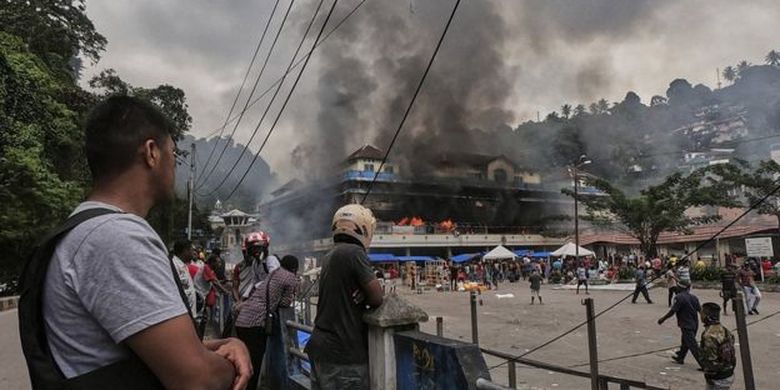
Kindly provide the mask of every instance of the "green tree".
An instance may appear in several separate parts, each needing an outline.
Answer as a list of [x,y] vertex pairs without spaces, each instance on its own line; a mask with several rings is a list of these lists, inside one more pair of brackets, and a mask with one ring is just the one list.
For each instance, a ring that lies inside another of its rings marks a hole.
[[[729,164],[715,165],[712,171],[732,183],[734,189],[741,189],[745,202],[745,207],[755,204],[765,196],[773,191],[780,183],[780,164],[772,160],[760,161],[756,166],[752,166],[748,163],[744,161],[739,161]],[[774,216],[777,220],[778,224],[778,232],[780,232],[780,192],[776,192],[755,208],[757,213],[764,215]]]
[[568,104],[566,104],[561,107],[561,114],[564,119],[567,120],[571,117],[572,111],[572,106]]
[[79,144],[81,133],[79,126],[80,114],[66,105],[72,86],[55,75],[41,59],[29,51],[28,46],[20,38],[0,32],[0,120],[0,176],[0,264],[0,283],[6,283],[18,273],[24,257],[36,241],[57,222],[65,218],[82,196],[85,173],[83,163],[77,163],[82,157]]
[[740,76],[743,75],[743,72],[750,68],[752,64],[745,60],[743,60],[738,63],[736,68],[737,72]]
[[102,98],[113,95],[126,95],[135,96],[149,101],[160,107],[163,112],[176,124],[177,132],[174,136],[175,141],[180,140],[183,136],[191,127],[192,119],[188,112],[188,105],[186,102],[186,96],[183,90],[166,84],[153,88],[135,87],[124,81],[119,77],[113,69],[107,69],[102,71],[96,76],[89,81],[89,86],[97,90],[98,96]]
[[[714,222],[720,219],[720,215],[709,215],[694,217],[687,215],[686,211],[693,207],[710,205],[733,206],[738,203],[729,197],[725,188],[729,187],[724,181],[715,179],[705,170],[699,170],[687,176],[677,173],[670,175],[660,184],[647,187],[635,196],[631,196],[604,179],[589,177],[584,178],[587,184],[599,190],[600,194],[579,197],[579,201],[587,207],[586,218],[598,225],[621,229],[639,241],[641,250],[648,259],[657,256],[656,244],[659,236],[662,232],[680,232],[689,234],[693,226]],[[564,189],[563,193],[573,196],[572,190]]]
[[584,116],[587,112],[587,111],[586,107],[582,104],[578,104],[574,109],[574,117],[580,117]]
[[766,55],[765,59],[766,63],[771,66],[780,66],[780,52],[774,51],[776,50],[772,50]]
[[738,76],[737,70],[732,66],[728,66],[723,70],[722,75],[726,80],[733,83],[737,78]]
[[98,33],[86,14],[85,0],[29,0],[21,1],[4,1],[0,9],[0,30],[18,37],[24,42],[31,53],[38,56],[54,73],[56,77],[68,76],[73,77],[78,71],[78,61],[72,61],[80,53],[96,64],[107,42],[104,36]]

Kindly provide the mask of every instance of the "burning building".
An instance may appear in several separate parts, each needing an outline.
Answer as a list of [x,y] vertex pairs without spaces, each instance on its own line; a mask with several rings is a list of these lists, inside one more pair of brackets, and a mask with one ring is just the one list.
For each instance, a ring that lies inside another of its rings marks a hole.
[[318,239],[329,236],[330,219],[335,209],[345,204],[360,203],[371,185],[372,180],[376,179],[364,204],[372,209],[378,221],[377,234],[468,234],[477,232],[487,234],[510,234],[537,233],[543,230],[546,218],[561,214],[561,205],[572,202],[561,194],[559,189],[545,188],[539,174],[523,167],[506,157],[465,153],[457,153],[428,157],[425,163],[430,168],[421,174],[404,174],[394,162],[390,161],[380,168],[384,152],[372,146],[366,145],[352,153],[338,166],[330,179],[305,184],[298,180],[292,180],[270,194],[274,197],[257,207],[263,226],[284,243]]

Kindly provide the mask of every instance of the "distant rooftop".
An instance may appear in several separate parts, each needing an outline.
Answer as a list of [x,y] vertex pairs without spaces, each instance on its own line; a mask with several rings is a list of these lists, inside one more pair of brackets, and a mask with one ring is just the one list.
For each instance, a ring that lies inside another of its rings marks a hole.
[[382,160],[384,157],[384,152],[371,145],[367,144],[362,147],[351,154],[347,159],[347,161],[353,161],[359,159],[365,159]]

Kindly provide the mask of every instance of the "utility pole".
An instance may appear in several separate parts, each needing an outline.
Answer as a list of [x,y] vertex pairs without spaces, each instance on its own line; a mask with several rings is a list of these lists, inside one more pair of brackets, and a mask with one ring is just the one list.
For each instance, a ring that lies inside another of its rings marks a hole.
[[744,380],[744,385],[746,390],[755,390],[755,386],[754,379],[747,327],[745,316],[744,295],[740,290],[733,301],[733,310],[735,314],[737,327],[738,337]]
[[196,148],[195,143],[191,143],[190,163],[190,167],[188,183],[188,213],[187,236],[188,240],[192,240],[192,213],[194,193],[194,189],[193,182],[195,175],[195,156]]
[[720,71],[719,68],[716,68],[716,73],[717,85],[717,89],[721,89]]

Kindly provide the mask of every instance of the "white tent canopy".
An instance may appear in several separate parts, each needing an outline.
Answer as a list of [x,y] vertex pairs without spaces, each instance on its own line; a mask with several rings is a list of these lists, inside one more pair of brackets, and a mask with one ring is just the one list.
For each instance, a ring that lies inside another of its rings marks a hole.
[[499,245],[483,256],[483,260],[508,260],[514,259],[518,256],[508,249],[501,245]]
[[[576,256],[576,250],[577,246],[572,242],[568,242],[568,243],[562,246],[562,247],[551,253],[551,255],[555,257]],[[579,249],[579,257],[588,256],[595,256],[594,252],[591,251],[580,246]]]

